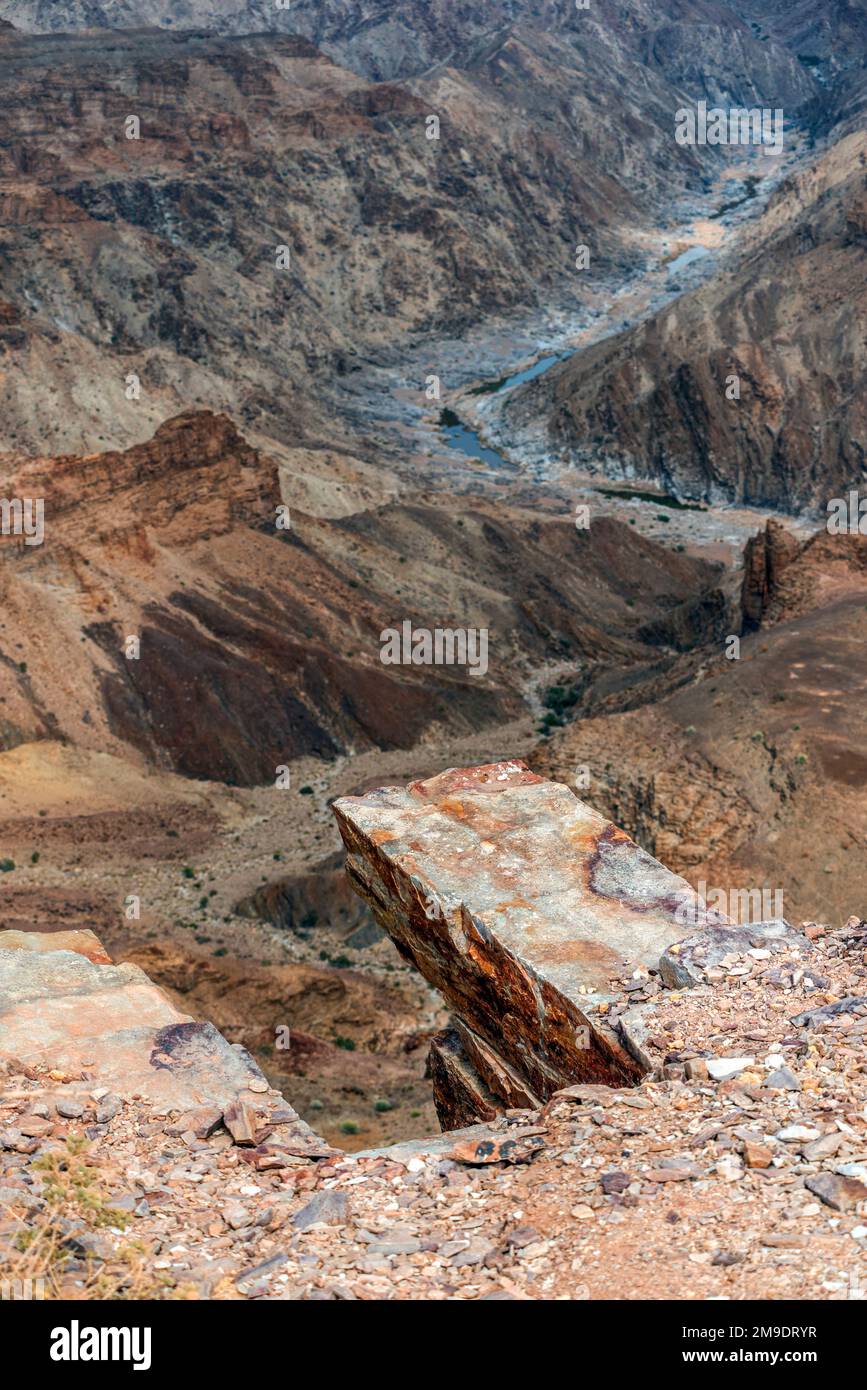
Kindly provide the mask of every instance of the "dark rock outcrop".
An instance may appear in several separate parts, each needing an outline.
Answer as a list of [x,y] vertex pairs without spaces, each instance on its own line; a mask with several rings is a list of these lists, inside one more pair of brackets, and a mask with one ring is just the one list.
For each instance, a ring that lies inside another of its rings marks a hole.
[[800,547],[796,539],[775,519],[769,518],[764,531],[760,532],[747,543],[744,556],[744,571],[741,595],[744,630],[751,631],[758,628],[776,590],[783,571],[799,552]]

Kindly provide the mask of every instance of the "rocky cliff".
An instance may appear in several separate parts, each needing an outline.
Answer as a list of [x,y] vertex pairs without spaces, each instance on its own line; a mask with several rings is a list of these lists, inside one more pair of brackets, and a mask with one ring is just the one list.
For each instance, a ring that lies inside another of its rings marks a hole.
[[758,885],[780,893],[792,917],[812,916],[824,901],[827,911],[845,914],[858,899],[867,826],[863,796],[867,769],[860,730],[862,697],[867,686],[864,653],[867,540],[858,536],[831,536],[823,531],[800,547],[774,522],[752,544],[744,581],[747,630],[738,648],[726,642],[705,650],[691,680],[627,712],[601,712],[552,734],[531,761],[538,772],[566,780],[584,768],[583,797],[634,835],[642,846],[691,880],[724,887]]
[[[273,784],[278,767],[305,753],[329,760],[346,748],[411,748],[431,732],[471,733],[529,714],[531,686],[546,662],[591,660],[594,670],[671,662],[667,632],[643,631],[657,612],[713,601],[721,583],[718,566],[667,551],[609,519],[578,535],[568,518],[542,518],[492,502],[412,498],[338,516],[315,516],[289,506],[295,476],[249,446],[226,416],[191,411],[163,424],[149,442],[119,453],[6,460],[8,495],[44,500],[44,543],[30,546],[21,536],[3,536],[0,557],[5,628],[0,633],[0,744],[8,748],[33,739],[60,738],[84,748],[143,758],[152,766],[234,785]],[[382,664],[381,633],[408,620],[420,628],[477,627],[488,631],[489,669],[484,682],[467,665]],[[470,577],[448,573],[449,558],[460,554]],[[329,486],[340,491],[336,464]]]
[[[45,1297],[317,1300],[597,1298],[806,1296],[848,1289],[835,1272],[853,1258],[867,1199],[858,1159],[864,1143],[865,923],[853,916],[844,926],[678,922],[672,909],[686,885],[569,794],[514,763],[449,771],[420,783],[346,800],[337,808],[354,876],[419,966],[441,980],[462,1018],[433,1048],[441,1113],[493,1104],[486,1122],[377,1151],[346,1154],[320,1143],[243,1051],[179,1011],[139,970],[111,964],[94,933],[0,932],[0,1277],[39,1280]],[[555,1087],[547,1102],[527,1092],[527,1066]],[[572,1080],[582,1065],[626,1068],[618,1077]],[[474,1066],[499,1087],[495,1097]]]
[[[531,306],[580,305],[597,283],[624,276],[643,260],[642,232],[722,168],[727,153],[714,146],[679,147],[672,139],[673,110],[709,89],[712,73],[722,88],[747,100],[766,88],[795,108],[813,97],[813,81],[787,51],[755,42],[748,29],[722,8],[695,21],[685,7],[675,22],[645,4],[629,7],[614,27],[565,5],[504,6],[515,21],[471,37],[478,9],[450,3],[415,11],[412,53],[423,54],[425,33],[442,66],[400,80],[374,81],[347,66],[369,41],[386,53],[379,21],[398,28],[408,20],[386,5],[373,16],[342,6],[261,14],[267,34],[216,34],[185,26],[239,19],[259,27],[255,6],[189,6],[177,28],[33,35],[7,29],[0,36],[0,79],[9,95],[0,114],[0,295],[14,316],[0,335],[5,351],[0,396],[12,446],[34,452],[81,452],[142,442],[163,419],[195,405],[221,410],[285,446],[347,443],[342,421],[359,413],[353,381],[362,360],[398,360],[421,335],[457,333],[489,314]],[[51,27],[138,22],[144,13],[132,6],[17,6],[15,20]],[[594,248],[590,275],[573,269],[578,243]],[[296,21],[339,59],[282,30]],[[148,22],[171,19],[170,8],[147,6]],[[428,139],[430,115],[440,120],[439,139]],[[433,364],[445,380],[450,363]]]
[[827,501],[863,484],[867,471],[863,338],[867,319],[864,279],[867,142],[862,131],[835,144],[812,166],[784,182],[739,252],[708,285],[677,300],[636,327],[585,352],[513,394],[504,413],[513,437],[536,439],[533,447],[610,476],[652,479],[683,496],[825,512]]

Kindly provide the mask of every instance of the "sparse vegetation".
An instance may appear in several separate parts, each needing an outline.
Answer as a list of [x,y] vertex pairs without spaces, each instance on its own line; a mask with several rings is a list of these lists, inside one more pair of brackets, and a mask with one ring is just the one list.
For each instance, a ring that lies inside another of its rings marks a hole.
[[[148,1252],[138,1241],[114,1242],[111,1234],[121,1235],[128,1223],[128,1214],[111,1205],[112,1196],[101,1170],[90,1158],[88,1141],[81,1135],[69,1135],[64,1145],[35,1160],[32,1169],[42,1177],[42,1209],[23,1218],[22,1227],[0,1257],[0,1284],[42,1281],[45,1299],[108,1300],[184,1299],[192,1294],[190,1289],[176,1286],[167,1274],[154,1269]],[[93,1238],[98,1231],[106,1232],[106,1247],[114,1246],[102,1260],[89,1253],[86,1237]],[[71,1259],[75,1262],[74,1282],[65,1276]]]

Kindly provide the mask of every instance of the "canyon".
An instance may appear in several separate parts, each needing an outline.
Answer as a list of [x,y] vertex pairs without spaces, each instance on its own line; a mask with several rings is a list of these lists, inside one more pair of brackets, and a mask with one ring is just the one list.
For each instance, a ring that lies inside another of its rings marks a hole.
[[[786,1018],[752,1041],[756,1019],[783,988],[793,1016],[811,1005],[804,979],[764,980],[746,943],[731,980],[702,977],[683,1039],[658,959],[681,935],[667,908],[642,959],[581,940],[595,970],[574,980],[575,917],[538,957],[477,927],[500,901],[455,805],[501,834],[479,770],[501,764],[539,811],[539,842],[579,878],[590,839],[603,859],[627,843],[653,884],[780,896],[795,957],[811,942],[836,984],[858,993],[865,844],[863,721],[867,537],[827,531],[827,506],[864,486],[865,24],[857,5],[630,1],[612,13],[556,0],[241,3],[237,0],[0,0],[0,412],[0,503],[39,499],[41,540],[5,524],[0,535],[0,937],[39,936],[47,959],[74,933],[97,933],[104,968],[145,972],[172,1018],[210,1021],[323,1149],[316,1162],[292,1164],[292,1199],[383,1182],[446,1184],[463,1170],[445,1130],[488,1125],[494,1146],[541,1122],[564,1141],[573,1111],[606,1141],[632,1090],[674,1124],[682,1101],[696,1137],[722,1112],[746,1134],[751,1105],[781,1128],[787,1097],[767,1096],[761,1073],[702,1099],[702,1063],[731,1051],[704,1011],[729,1010],[744,1054],[784,1047]],[[701,104],[785,111],[782,152],[677,142],[676,111]],[[386,634],[484,633],[485,662],[383,661]],[[512,833],[529,913],[560,920],[534,897],[533,834],[520,814]],[[628,1204],[588,1186],[589,1212],[615,1211],[635,1240],[656,1178]],[[207,1182],[235,1181],[239,1146],[195,1136]],[[632,969],[661,1019],[650,1044],[624,1024]],[[314,1281],[293,1269],[293,1297],[344,1284],[325,1241]],[[855,1121],[860,1030],[832,1077]],[[557,1029],[587,1002],[592,1064]],[[125,1109],[117,1142],[174,1118]],[[801,1024],[799,1064],[826,1052],[822,1024]],[[517,977],[540,978],[559,968],[539,1016]],[[804,1124],[826,1126],[821,1092],[803,1084]],[[510,1268],[523,1297],[520,1245],[507,1244],[488,1269]],[[725,1187],[723,1142],[695,1180]],[[556,846],[543,829],[566,808],[579,820]],[[511,989],[521,1000],[504,1045],[500,1016]],[[391,831],[422,866],[390,863]],[[759,1274],[734,1271],[730,1288],[754,1294]],[[568,1285],[568,1265],[555,1262],[545,1296]],[[549,1163],[528,1137],[526,1174]],[[205,1209],[183,1206],[202,1237]],[[627,922],[639,941],[646,902]]]

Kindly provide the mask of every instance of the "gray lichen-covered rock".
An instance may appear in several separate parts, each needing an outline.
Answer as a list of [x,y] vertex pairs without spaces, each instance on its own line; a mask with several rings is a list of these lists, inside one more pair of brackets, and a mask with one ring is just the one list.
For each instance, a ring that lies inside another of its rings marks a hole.
[[813,948],[805,934],[780,918],[755,923],[735,924],[719,918],[715,922],[672,944],[659,958],[659,972],[664,984],[673,989],[689,988],[705,983],[707,970],[715,968],[728,955],[742,955],[753,949],[768,949],[774,954],[781,951],[806,956]]

